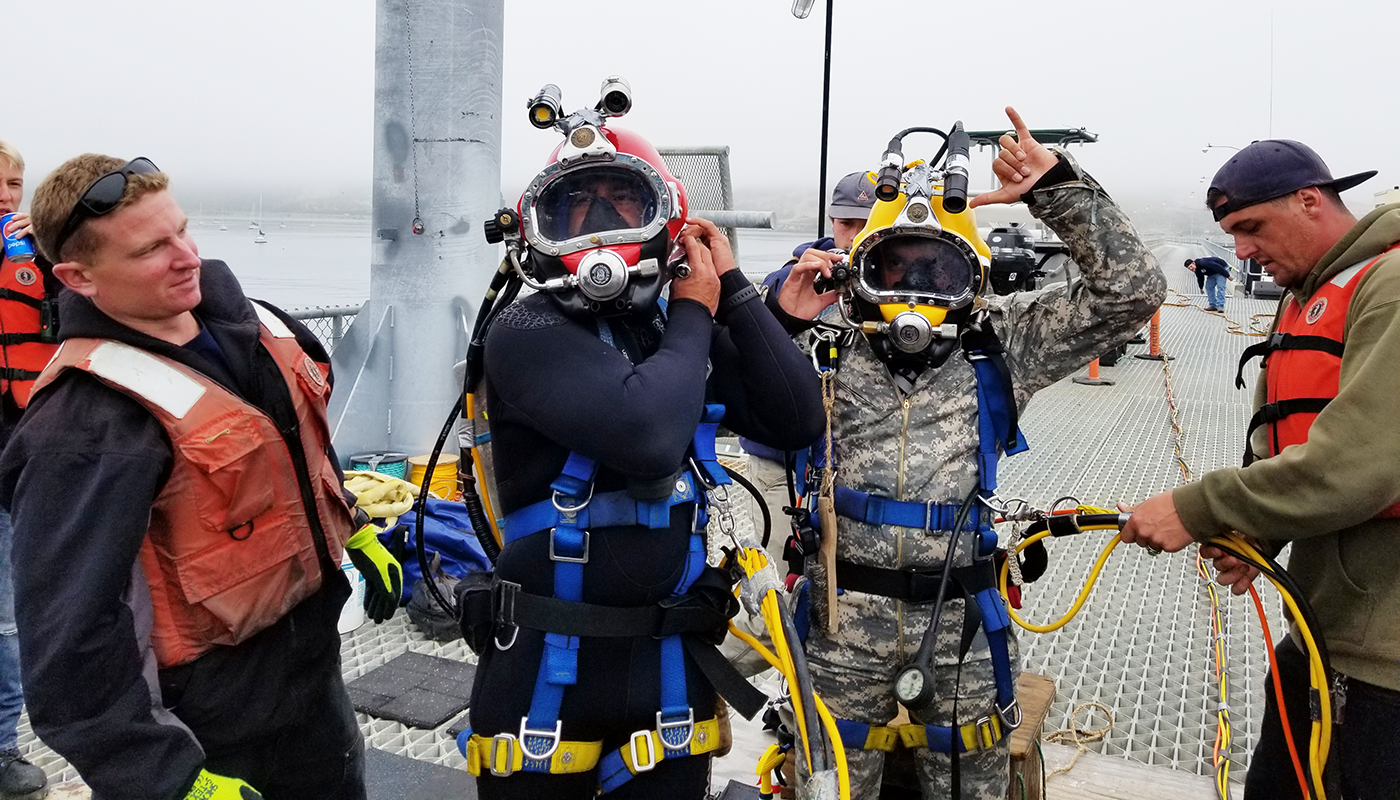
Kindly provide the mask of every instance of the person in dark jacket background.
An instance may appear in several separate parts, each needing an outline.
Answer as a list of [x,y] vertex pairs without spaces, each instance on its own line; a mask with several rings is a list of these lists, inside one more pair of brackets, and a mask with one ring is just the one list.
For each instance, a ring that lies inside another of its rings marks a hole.
[[[37,242],[66,288],[60,296],[63,346],[38,381],[34,399],[0,459],[0,502],[14,515],[17,612],[26,696],[35,732],[79,770],[97,798],[364,799],[363,742],[341,679],[337,619],[351,590],[338,567],[353,521],[323,417],[330,384],[327,354],[309,331],[279,311],[250,302],[223,262],[201,260],[182,211],[167,191],[168,179],[148,160],[84,155],[61,165],[37,190],[32,210]],[[206,415],[204,429],[185,430]]]
[[1207,297],[1208,306],[1206,310],[1213,312],[1224,312],[1227,282],[1231,275],[1231,268],[1219,257],[1208,256],[1195,259],[1186,259],[1185,267],[1195,272],[1200,287]]

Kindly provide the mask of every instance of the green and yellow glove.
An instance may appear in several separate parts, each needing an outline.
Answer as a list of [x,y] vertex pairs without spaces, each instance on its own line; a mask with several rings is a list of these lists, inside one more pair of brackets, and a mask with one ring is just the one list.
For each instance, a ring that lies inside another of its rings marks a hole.
[[202,769],[191,788],[185,796],[185,800],[262,800],[262,795],[241,779],[218,775]]
[[352,562],[366,580],[365,609],[367,616],[376,623],[381,623],[391,618],[399,606],[403,588],[403,575],[401,565],[378,540],[377,531],[372,524],[364,523],[346,544],[348,554]]

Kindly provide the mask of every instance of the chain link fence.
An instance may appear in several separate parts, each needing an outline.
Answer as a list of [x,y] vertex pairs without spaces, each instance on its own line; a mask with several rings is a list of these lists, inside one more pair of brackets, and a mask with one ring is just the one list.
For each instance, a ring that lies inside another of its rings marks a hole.
[[[659,152],[670,171],[685,187],[690,209],[732,210],[734,206],[729,157],[729,148],[725,146],[703,147],[671,147],[659,148]],[[734,253],[738,258],[738,243],[735,228],[722,227],[723,232],[730,240]]]
[[322,343],[331,354],[361,309],[362,305],[353,306],[321,306],[286,309],[289,316],[302,322]]

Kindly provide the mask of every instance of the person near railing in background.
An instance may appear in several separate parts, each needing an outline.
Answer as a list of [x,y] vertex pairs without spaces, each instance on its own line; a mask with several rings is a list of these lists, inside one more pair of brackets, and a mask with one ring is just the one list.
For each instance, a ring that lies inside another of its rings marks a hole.
[[1193,272],[1198,285],[1198,290],[1203,296],[1205,293],[1205,283],[1206,275],[1203,271],[1198,271],[1195,266],[1195,259],[1186,259],[1184,266]]
[[1225,307],[1227,282],[1231,275],[1231,269],[1225,260],[1212,256],[1193,259],[1186,259],[1185,267],[1195,272],[1198,281],[1207,297],[1207,312],[1223,312]]
[[[1287,140],[1266,140],[1249,145],[1220,168],[1212,180],[1206,204],[1223,230],[1234,237],[1236,257],[1257,260],[1286,292],[1267,340],[1246,353],[1265,356],[1255,387],[1255,415],[1246,438],[1246,466],[1212,470],[1196,481],[1139,503],[1122,533],[1122,540],[1170,552],[1234,531],[1255,538],[1274,554],[1291,542],[1288,570],[1314,609],[1333,667],[1333,709],[1346,708],[1332,752],[1339,767],[1342,798],[1395,798],[1400,781],[1400,547],[1400,425],[1394,409],[1400,386],[1400,203],[1379,207],[1358,222],[1339,194],[1377,174],[1373,170],[1336,179],[1318,154],[1304,144]],[[1264,718],[1244,787],[1247,800],[1300,798],[1274,692],[1267,692]],[[1305,749],[1311,727],[1308,667],[1296,624],[1275,649],[1293,740]],[[1219,583],[1242,595],[1258,572],[1215,548],[1202,547],[1201,554],[1214,559]]]
[[[44,339],[41,304],[52,295],[51,272],[37,260],[15,263],[4,257],[0,264],[0,352],[0,449],[4,446],[28,402],[34,379],[57,347]],[[0,800],[24,800],[44,794],[48,781],[44,771],[20,756],[17,729],[23,706],[18,630],[15,623],[14,590],[11,562],[12,528],[9,513],[0,508]],[[24,161],[16,148],[0,140],[0,216],[14,214],[3,232],[15,237],[29,237],[33,234],[28,214],[19,211],[24,192]]]
[[185,216],[168,191],[168,178],[149,160],[87,154],[62,164],[37,188],[32,209],[35,238],[61,283],[62,347],[37,379],[31,403],[0,459],[0,503],[14,515],[16,607],[26,693],[34,732],[72,764],[98,797],[222,800],[364,800],[363,741],[340,674],[338,619],[351,590],[340,567],[346,548],[367,580],[366,606],[399,599],[391,565],[369,526],[360,527],[330,442],[325,413],[331,387],[329,359],[311,332],[276,308],[249,300],[225,263],[200,259]]

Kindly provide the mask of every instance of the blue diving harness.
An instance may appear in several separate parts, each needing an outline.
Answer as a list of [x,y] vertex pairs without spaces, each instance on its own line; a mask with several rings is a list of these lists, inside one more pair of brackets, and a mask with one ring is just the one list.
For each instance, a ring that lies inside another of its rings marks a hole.
[[[1012,455],[1029,449],[1017,423],[1017,410],[1003,348],[990,325],[984,322],[980,330],[965,330],[962,339],[963,353],[975,369],[978,413],[978,487],[963,529],[977,532],[974,564],[951,570],[952,582],[966,601],[960,653],[964,656],[979,627],[985,633],[990,649],[997,692],[997,713],[958,727],[914,723],[893,728],[847,720],[837,720],[847,746],[889,750],[902,741],[905,747],[926,747],[943,752],[963,752],[991,748],[1020,723],[1020,708],[1016,699],[1007,628],[1011,622],[995,581],[996,534],[992,524],[994,514],[985,502],[995,497],[1000,452]],[[837,515],[875,525],[888,525],[951,533],[962,505],[955,503],[901,501],[836,485],[833,502]],[[837,561],[837,576],[828,576],[840,589],[867,592],[916,603],[941,601],[938,577],[924,572],[878,568]],[[813,463],[823,460],[822,443],[813,448]]]
[[[685,655],[688,651],[703,673],[740,713],[752,717],[767,699],[741,679],[712,645],[690,635],[721,628],[734,611],[686,602],[705,589],[706,557],[705,531],[710,503],[727,517],[727,487],[731,480],[716,457],[715,436],[724,414],[724,405],[707,405],[690,443],[690,467],[675,478],[670,496],[641,501],[625,491],[594,493],[598,462],[571,451],[559,476],[551,483],[552,497],[509,513],[504,520],[504,545],[537,534],[549,535],[549,557],[554,566],[554,597],[546,598],[521,592],[518,584],[496,580],[495,641],[500,650],[513,646],[520,626],[544,631],[544,648],[527,716],[521,720],[518,735],[507,733],[485,738],[465,731],[457,739],[475,775],[488,770],[498,777],[518,771],[549,773],[584,772],[598,765],[601,792],[610,792],[663,759],[711,752],[719,746],[718,722],[712,718],[698,723],[688,700]],[[564,742],[560,711],[565,690],[577,683],[579,643],[584,636],[621,637],[649,636],[660,639],[660,696],[655,728],[633,733],[627,746],[602,755],[600,742]],[[692,505],[693,523],[681,575],[669,599],[656,606],[620,609],[583,602],[583,566],[589,561],[591,530],[623,526],[669,529],[674,506]],[[734,604],[727,582],[717,588],[724,600]]]

